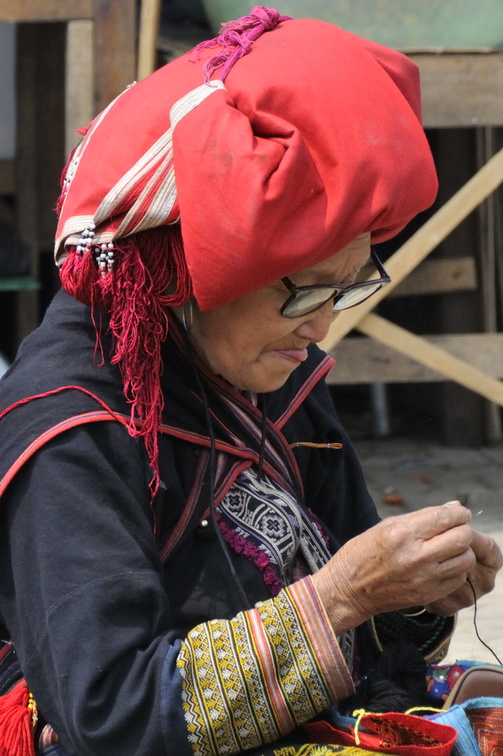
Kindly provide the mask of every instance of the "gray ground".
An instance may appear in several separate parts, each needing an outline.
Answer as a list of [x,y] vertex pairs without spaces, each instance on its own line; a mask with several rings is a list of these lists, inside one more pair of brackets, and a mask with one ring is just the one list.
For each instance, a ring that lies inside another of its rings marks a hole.
[[[483,510],[476,518],[476,527],[482,531],[503,530],[503,448],[489,447],[474,449],[444,447],[415,440],[399,439],[385,440],[357,441],[355,445],[362,462],[368,484],[383,517],[411,511],[426,506],[441,504],[457,498],[469,507],[476,514]],[[392,504],[388,501],[400,502]]]

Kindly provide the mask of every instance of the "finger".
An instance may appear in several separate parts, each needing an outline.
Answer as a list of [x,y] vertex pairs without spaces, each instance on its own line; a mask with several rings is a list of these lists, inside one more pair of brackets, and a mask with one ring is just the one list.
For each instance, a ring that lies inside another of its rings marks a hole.
[[435,570],[437,579],[442,581],[454,579],[459,581],[460,586],[464,583],[468,574],[473,570],[476,564],[476,558],[471,548],[468,548],[462,552],[438,562],[435,566]]
[[495,571],[499,571],[503,565],[503,556],[501,550],[495,540],[491,536],[474,531],[474,535],[471,546],[476,557],[478,563],[486,567]]
[[468,584],[466,583],[457,589],[452,591],[444,597],[431,602],[424,606],[428,612],[445,616],[452,616],[462,609],[472,606],[474,602],[473,594],[470,589]]
[[455,614],[459,609],[464,608],[473,604],[473,595],[466,580],[466,575],[461,573],[455,577],[449,579],[437,581],[433,590],[423,603],[426,609],[431,612],[448,615]]
[[472,519],[472,512],[457,501],[448,502],[441,506],[430,508],[433,516],[430,523],[430,538],[434,538],[437,535],[467,523]]
[[453,501],[440,506],[424,508],[408,514],[399,516],[397,519],[403,518],[405,524],[412,529],[417,537],[424,540],[428,540],[452,528],[465,524],[471,520],[472,516],[471,512],[457,501]]
[[421,547],[421,556],[425,561],[440,565],[458,557],[462,557],[470,563],[470,570],[475,564],[476,559],[471,546],[475,532],[469,525],[463,524],[440,533],[424,542]]

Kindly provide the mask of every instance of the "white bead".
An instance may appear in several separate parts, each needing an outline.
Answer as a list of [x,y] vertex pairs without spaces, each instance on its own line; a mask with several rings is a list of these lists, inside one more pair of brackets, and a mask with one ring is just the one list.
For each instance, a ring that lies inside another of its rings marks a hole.
[[201,527],[205,528],[208,527],[209,523],[207,519],[203,519],[200,523]]

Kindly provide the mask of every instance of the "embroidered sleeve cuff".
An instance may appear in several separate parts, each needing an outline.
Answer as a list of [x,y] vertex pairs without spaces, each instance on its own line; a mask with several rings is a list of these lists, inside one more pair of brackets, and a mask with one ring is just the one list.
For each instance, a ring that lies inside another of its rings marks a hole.
[[312,583],[308,578],[281,591],[277,597],[257,604],[255,609],[241,613],[231,620],[216,620],[202,624],[193,629],[182,644],[177,664],[182,677],[182,700],[188,731],[188,738],[197,756],[215,756],[238,753],[249,748],[272,742],[319,714],[337,699],[351,694],[354,690],[351,677]]
[[312,649],[313,656],[316,660],[320,673],[323,677],[330,692],[330,704],[354,694],[354,685],[352,677],[330,623],[324,607],[310,577],[306,578],[284,589],[289,593],[297,611],[301,625],[306,636],[306,641]]

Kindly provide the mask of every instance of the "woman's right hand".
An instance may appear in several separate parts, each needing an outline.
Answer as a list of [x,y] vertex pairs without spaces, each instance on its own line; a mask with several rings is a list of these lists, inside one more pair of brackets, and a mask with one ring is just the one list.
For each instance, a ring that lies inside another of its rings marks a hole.
[[357,626],[376,614],[420,605],[431,604],[452,594],[465,583],[468,573],[475,567],[476,557],[471,545],[476,533],[468,524],[472,513],[458,502],[450,502],[441,506],[428,508],[386,519],[346,543],[312,578],[336,634]]

